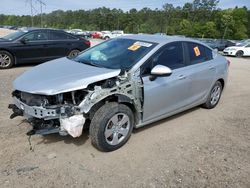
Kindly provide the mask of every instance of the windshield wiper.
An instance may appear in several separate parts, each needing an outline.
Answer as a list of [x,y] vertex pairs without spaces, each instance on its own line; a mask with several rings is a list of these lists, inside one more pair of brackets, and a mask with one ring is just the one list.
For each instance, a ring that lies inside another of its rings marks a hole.
[[97,67],[102,67],[98,65],[93,63],[93,62],[88,61],[84,60],[76,60],[77,62],[82,63],[88,65],[94,66]]

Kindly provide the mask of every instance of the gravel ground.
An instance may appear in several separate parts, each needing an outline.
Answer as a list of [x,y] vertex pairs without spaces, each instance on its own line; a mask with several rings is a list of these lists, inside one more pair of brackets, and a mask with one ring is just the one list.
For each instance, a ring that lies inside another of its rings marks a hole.
[[15,32],[15,30],[11,30],[2,28],[0,28],[0,37],[4,36],[10,33]]
[[95,149],[91,144],[87,131],[79,138],[74,139],[69,136],[61,137],[57,135],[41,136],[33,136],[30,141],[34,150],[30,150],[29,142],[25,134],[31,127],[20,117],[9,121],[10,110],[6,108],[11,101],[12,81],[19,75],[33,66],[20,66],[7,70],[0,70],[0,179],[0,187],[125,187],[214,187],[222,188],[227,187],[250,187],[250,89],[249,85],[250,77],[250,59],[229,58],[231,62],[228,84],[216,109],[208,110],[198,107],[134,131],[128,143],[119,150],[109,153],[104,153]]

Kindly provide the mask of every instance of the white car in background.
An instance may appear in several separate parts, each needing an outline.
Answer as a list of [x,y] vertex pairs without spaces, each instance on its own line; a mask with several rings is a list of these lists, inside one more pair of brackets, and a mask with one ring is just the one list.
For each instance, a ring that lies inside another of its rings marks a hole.
[[246,43],[242,43],[238,45],[229,47],[223,50],[225,51],[223,51],[224,55],[226,55],[240,57],[246,56],[250,56],[250,42],[244,42]]
[[75,35],[79,35],[84,34],[84,31],[82,29],[73,29],[68,32]]
[[106,40],[117,37],[125,35],[124,32],[125,31],[120,30],[116,30],[108,33],[107,31],[107,33],[103,33],[102,38]]

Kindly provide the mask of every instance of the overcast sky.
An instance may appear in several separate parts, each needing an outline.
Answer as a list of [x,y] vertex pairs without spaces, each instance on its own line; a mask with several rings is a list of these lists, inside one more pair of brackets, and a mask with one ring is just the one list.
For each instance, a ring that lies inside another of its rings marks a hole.
[[[132,8],[140,9],[144,7],[148,7],[153,9],[156,8],[161,8],[164,3],[170,3],[176,6],[181,6],[187,2],[192,2],[192,0],[41,0],[46,3],[46,7],[44,8],[44,12],[49,12],[60,9],[65,10],[91,9],[101,7],[103,6],[111,8],[119,8],[124,10],[128,10]],[[1,0],[0,14],[9,14],[22,15],[26,15],[30,14],[30,10],[29,1],[31,0]],[[237,6],[241,7],[246,5],[250,10],[250,0],[220,0],[219,7],[223,9]],[[39,5],[36,1],[38,0],[33,0],[34,7],[39,11],[40,11]]]

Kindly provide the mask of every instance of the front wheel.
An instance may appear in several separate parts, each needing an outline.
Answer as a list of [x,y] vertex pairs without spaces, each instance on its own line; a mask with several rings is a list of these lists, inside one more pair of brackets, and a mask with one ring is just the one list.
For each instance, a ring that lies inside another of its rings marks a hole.
[[236,57],[242,57],[244,54],[244,52],[242,51],[237,51],[236,53]]
[[93,145],[100,150],[105,151],[112,151],[117,149],[124,145],[128,140],[131,134],[133,128],[134,120],[134,116],[130,108],[123,104],[119,104],[115,102],[111,102],[104,105],[97,110],[91,122],[89,131],[91,140]]
[[4,69],[11,68],[14,64],[14,60],[13,56],[8,52],[6,51],[0,51],[0,69]]
[[215,107],[218,103],[220,99],[223,87],[222,89],[222,85],[220,81],[216,81],[216,82],[212,88],[207,99],[206,103],[202,104],[204,105],[202,106],[208,109],[211,109]]

